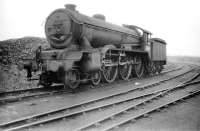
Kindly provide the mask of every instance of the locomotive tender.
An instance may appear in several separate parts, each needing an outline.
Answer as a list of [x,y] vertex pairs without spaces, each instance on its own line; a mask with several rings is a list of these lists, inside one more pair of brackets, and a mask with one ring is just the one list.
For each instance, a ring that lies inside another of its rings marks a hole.
[[91,81],[92,84],[97,85],[103,80],[110,83],[119,78],[126,80],[133,76],[140,78],[145,74],[149,74],[160,73],[163,67],[166,63],[166,43],[164,40],[157,38],[151,38],[151,32],[148,31],[136,26],[130,25],[119,26],[106,22],[104,16],[99,14],[92,17],[89,17],[80,13],[75,9],[75,5],[69,4],[62,9],[57,9],[50,14],[46,20],[45,29],[46,38],[51,46],[51,49],[42,51],[40,47],[36,52],[36,61],[41,70],[40,79],[39,83],[45,86],[49,86],[53,83],[62,83],[66,86],[75,89],[82,82]]

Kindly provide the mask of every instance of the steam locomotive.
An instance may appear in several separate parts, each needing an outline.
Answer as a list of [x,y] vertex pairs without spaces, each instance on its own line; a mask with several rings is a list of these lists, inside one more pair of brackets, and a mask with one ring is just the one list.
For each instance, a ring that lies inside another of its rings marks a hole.
[[49,50],[42,50],[40,46],[36,52],[36,62],[38,67],[41,71],[39,83],[44,86],[48,86],[54,83],[63,83],[67,87],[74,89],[78,87],[80,83],[89,81],[94,85],[98,85],[103,80],[106,82],[110,83],[118,79],[128,80],[129,78],[134,76],[139,78],[145,75],[160,73],[166,63],[166,43],[164,40],[157,38],[151,38],[151,32],[133,25],[127,25],[119,26],[106,22],[105,16],[99,14],[89,17],[78,12],[75,8],[76,6],[72,4],[67,4],[64,8],[53,11],[48,17],[45,24],[45,31],[46,37],[51,47]]

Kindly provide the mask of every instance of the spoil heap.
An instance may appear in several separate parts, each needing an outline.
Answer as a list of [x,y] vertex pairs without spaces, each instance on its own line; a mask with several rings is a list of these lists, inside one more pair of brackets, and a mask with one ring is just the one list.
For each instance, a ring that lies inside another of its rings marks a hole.
[[30,82],[26,80],[26,71],[19,71],[17,67],[18,67],[19,64],[21,64],[22,60],[27,59],[31,60],[32,59],[34,58],[34,53],[38,46],[42,46],[43,49],[45,49],[49,48],[47,41],[43,38],[33,37],[26,37],[22,38],[16,39],[11,39],[3,41],[0,41],[0,91],[15,90],[25,88],[31,88],[36,85],[36,81],[34,82]]

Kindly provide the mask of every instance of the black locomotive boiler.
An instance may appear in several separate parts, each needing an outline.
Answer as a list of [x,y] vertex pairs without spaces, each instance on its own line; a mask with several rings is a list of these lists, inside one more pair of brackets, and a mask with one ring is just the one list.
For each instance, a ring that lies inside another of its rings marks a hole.
[[45,31],[46,37],[51,47],[49,50],[42,50],[39,47],[36,53],[36,61],[41,70],[40,79],[40,84],[47,86],[51,85],[53,83],[63,83],[64,85],[73,89],[77,88],[81,82],[91,81],[92,84],[97,85],[103,80],[106,82],[110,83],[119,78],[124,80],[128,80],[131,77],[135,76],[139,78],[147,74],[160,73],[166,63],[166,43],[164,40],[157,38],[151,38],[151,33],[148,31],[136,26],[128,25],[119,26],[106,22],[104,16],[99,14],[92,17],[89,17],[80,13],[75,9],[75,5],[69,4],[64,8],[53,11],[47,18],[45,26]]

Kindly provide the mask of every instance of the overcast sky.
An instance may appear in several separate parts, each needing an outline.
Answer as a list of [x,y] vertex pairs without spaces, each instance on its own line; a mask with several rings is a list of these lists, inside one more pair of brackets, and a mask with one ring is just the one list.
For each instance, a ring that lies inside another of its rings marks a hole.
[[54,10],[58,8],[63,8],[65,4],[72,3],[77,5],[77,10],[82,13],[91,16],[94,14],[103,14],[106,16],[106,20],[112,23],[120,25],[125,24],[131,24],[139,26],[148,30],[152,32],[154,37],[158,37],[164,39],[168,43],[167,47],[167,51],[168,55],[179,55],[200,56],[200,42],[199,38],[200,34],[200,1],[196,0],[129,0],[64,0],[0,0],[0,40],[3,40],[11,38],[17,38],[27,36],[34,36],[45,37],[44,32],[44,26],[45,20],[50,13]]

